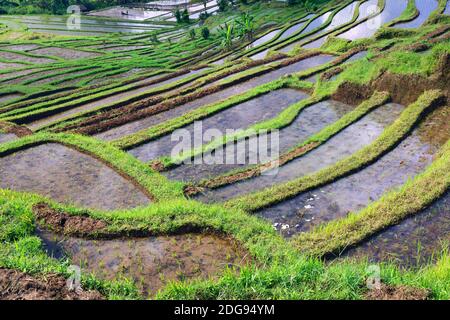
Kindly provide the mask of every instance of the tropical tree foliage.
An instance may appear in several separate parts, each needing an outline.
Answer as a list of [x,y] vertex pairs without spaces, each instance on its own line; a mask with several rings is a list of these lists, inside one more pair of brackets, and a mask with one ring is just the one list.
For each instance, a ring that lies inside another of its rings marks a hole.
[[221,40],[221,45],[222,47],[227,49],[231,49],[233,44],[233,40],[235,33],[235,29],[234,22],[228,23],[227,22],[225,23],[219,27],[219,36]]
[[239,18],[236,22],[237,24],[237,28],[239,37],[244,38],[248,40],[252,40],[253,38],[254,33],[255,29],[254,20],[254,16],[251,15],[247,12],[243,12]]

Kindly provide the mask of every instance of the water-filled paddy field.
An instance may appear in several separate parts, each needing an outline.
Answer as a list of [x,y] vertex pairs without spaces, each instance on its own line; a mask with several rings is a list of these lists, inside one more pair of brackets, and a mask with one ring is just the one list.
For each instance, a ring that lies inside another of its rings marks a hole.
[[[83,292],[93,298],[124,299],[362,299],[401,292],[401,298],[413,299],[404,292],[419,292],[422,299],[450,299],[450,221],[449,200],[450,172],[450,90],[449,3],[445,0],[394,0],[340,1],[317,1],[314,6],[282,3],[239,3],[224,10],[216,1],[189,3],[159,2],[111,7],[85,12],[80,15],[0,15],[0,261],[0,289],[8,287],[16,276],[43,282],[52,277],[67,278],[71,267],[81,268]],[[381,292],[366,286],[368,266],[380,268]],[[0,292],[0,298],[30,297],[31,286],[18,282],[17,290]],[[173,9],[186,7],[190,21],[177,21]],[[53,287],[64,297],[82,296],[75,291],[65,296],[65,288]],[[32,295],[50,290],[41,285]]]

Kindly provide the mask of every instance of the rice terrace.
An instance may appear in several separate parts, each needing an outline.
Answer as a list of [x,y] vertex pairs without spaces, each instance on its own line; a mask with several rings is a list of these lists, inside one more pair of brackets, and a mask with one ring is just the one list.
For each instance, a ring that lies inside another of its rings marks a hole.
[[0,300],[449,300],[450,292],[450,0],[162,0],[146,2],[107,0],[1,0],[0,6]]

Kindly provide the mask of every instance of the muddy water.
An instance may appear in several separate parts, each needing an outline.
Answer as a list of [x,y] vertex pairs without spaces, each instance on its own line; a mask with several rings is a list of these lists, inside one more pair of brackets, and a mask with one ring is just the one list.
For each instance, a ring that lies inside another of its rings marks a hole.
[[[331,14],[331,12],[327,12],[312,21],[302,32],[302,34],[305,34],[310,32],[317,28],[327,21],[327,20]],[[279,50],[280,52],[287,53],[289,52],[298,44],[315,35],[313,34],[304,38],[297,42],[295,42]]]
[[357,122],[348,127],[316,149],[297,159],[281,167],[276,171],[260,176],[214,190],[209,190],[204,194],[197,197],[200,201],[207,202],[218,202],[228,200],[235,197],[240,196],[295,179],[307,175],[334,164],[340,160],[352,154],[371,143],[381,134],[385,127],[389,125],[396,119],[403,109],[402,106],[395,104],[388,104],[373,111]]
[[281,40],[289,38],[291,36],[297,32],[303,27],[305,23],[304,21],[306,21],[310,19],[315,15],[312,14],[310,14],[303,19],[301,20],[303,21],[289,28],[285,31],[283,33],[280,37],[279,39]]
[[[273,118],[286,107],[307,97],[305,93],[291,89],[280,89],[227,109],[223,111],[205,119],[201,122],[203,130],[212,129],[219,130],[223,135],[227,129],[243,129],[255,123]],[[176,145],[179,144],[179,141],[171,141],[171,135],[167,135],[155,141],[145,144],[130,151],[134,156],[143,161],[148,161],[163,156],[169,156]],[[190,133],[189,138],[193,139],[195,125],[193,124],[183,128]]]
[[268,49],[264,50],[260,52],[249,57],[250,59],[255,60],[260,60],[266,58],[270,50],[271,49]]
[[[48,117],[34,121],[28,124],[30,128],[34,130],[40,127],[62,119],[75,114],[88,111],[98,107],[110,104],[145,92],[146,91],[178,81],[193,75],[204,70],[196,70],[189,73],[172,78],[164,81],[141,87],[131,90],[114,95],[82,105]],[[155,76],[144,80],[143,82],[148,82],[159,78],[164,76]],[[135,83],[139,85],[139,82]]]
[[24,95],[20,94],[21,93],[13,93],[11,94],[4,94],[0,96],[0,104],[8,101],[14,99],[18,98]]
[[78,32],[82,33],[86,32],[101,33],[138,33],[147,32],[159,29],[154,27],[148,28],[141,27],[104,25],[97,25],[89,23],[83,21],[79,24],[79,28],[75,29],[69,29],[66,23],[56,22],[51,22],[43,23],[36,21],[21,21],[28,26],[27,27],[33,31],[38,30],[42,30],[50,32],[48,33],[53,33],[53,31],[61,31],[69,33],[74,32]]
[[31,192],[50,197],[56,201],[64,203],[73,203],[79,206],[96,209],[109,210],[134,207],[147,205],[150,200],[137,188],[130,182],[126,180],[104,164],[91,157],[58,144],[46,144],[12,154],[0,159],[0,188],[7,188],[19,191]]
[[444,11],[445,16],[446,15],[450,15],[450,1],[447,1],[446,7]]
[[280,31],[281,30],[274,30],[259,38],[249,45],[246,49],[250,49],[256,47],[265,43],[273,39]]
[[445,143],[450,136],[450,130],[446,129],[446,133],[441,133],[440,137],[436,137],[434,133],[438,126],[441,130],[445,128],[445,121],[449,120],[449,116],[442,117],[441,109],[432,114],[402,142],[398,146],[375,163],[354,174],[322,187],[300,195],[292,199],[261,211],[260,215],[272,221],[278,229],[284,225],[283,235],[290,236],[299,232],[305,232],[318,225],[346,216],[348,212],[355,212],[366,207],[369,203],[377,200],[385,193],[401,185],[421,172],[432,162],[434,156],[441,145]]
[[42,64],[55,62],[55,60],[53,59],[49,59],[45,58],[35,57],[24,55],[17,53],[4,51],[0,51],[0,58],[8,60],[13,60],[29,62],[36,64]]
[[248,258],[243,250],[230,240],[215,236],[190,234],[186,235],[134,239],[100,240],[87,240],[75,238],[65,238],[47,231],[39,230],[38,234],[42,239],[44,247],[50,256],[60,259],[69,256],[72,264],[79,265],[84,272],[94,273],[98,278],[113,280],[124,276],[133,279],[137,286],[143,294],[152,296],[160,289],[170,281],[184,280],[213,277],[218,276],[228,268],[238,269],[239,265],[243,265]]
[[450,237],[450,192],[446,192],[448,193],[421,212],[400,222],[399,224],[389,228],[376,235],[360,245],[344,253],[342,257],[359,258],[367,258],[370,262],[375,263],[383,261],[390,261],[404,267],[415,267],[432,262],[438,257],[442,249],[449,249]]
[[57,56],[66,59],[77,59],[93,57],[101,55],[99,53],[89,52],[65,48],[51,47],[46,47],[48,48],[44,48],[36,49],[31,51],[32,54],[43,55]]
[[[353,107],[339,102],[330,100],[318,103],[307,108],[296,118],[292,124],[287,127],[280,130],[279,135],[278,147],[280,153],[284,153],[328,125],[335,122],[345,114],[353,109]],[[255,139],[250,139],[246,143],[246,148],[239,148],[234,144],[230,144],[224,147],[223,153],[224,155],[222,164],[194,164],[197,163],[202,163],[199,156],[194,163],[183,165],[165,173],[170,179],[194,182],[198,182],[204,179],[220,175],[235,169],[245,167],[251,164],[256,164],[256,161],[250,162],[251,158],[257,160],[257,163],[265,162],[260,159],[257,150],[250,151],[249,144],[257,145],[258,141]],[[230,163],[225,161],[225,155],[228,153],[235,155]],[[246,160],[238,163],[236,159],[242,159],[241,157]],[[268,141],[272,141],[272,136],[270,136]],[[269,148],[269,154],[273,151]]]
[[[346,32],[339,35],[340,38],[344,38],[350,40],[356,40],[362,38],[367,38],[373,36],[378,29],[384,24],[389,22],[401,15],[401,14],[406,8],[408,0],[386,0],[386,5],[382,13],[375,17],[351,29]],[[370,16],[370,9],[365,11],[369,14]]]
[[[143,21],[149,19],[158,17],[169,13],[169,11],[151,11],[147,10],[133,9],[121,7],[115,7],[107,9],[90,13],[88,14],[91,16],[95,16],[112,18],[129,19],[127,20]],[[126,12],[124,11],[128,11],[128,15],[123,15],[122,12]]]
[[[332,30],[340,26],[350,22],[353,18],[354,12],[357,6],[357,2],[353,2],[338,12],[334,17],[330,25],[323,29],[320,33],[324,33]],[[325,41],[327,37],[323,37],[321,38],[302,47],[304,47],[309,49],[313,48],[317,48],[321,46]]]
[[93,37],[98,36],[102,36],[106,35],[104,33],[94,32],[79,32],[68,30],[62,30],[46,29],[34,28],[36,29],[31,29],[35,32],[37,32],[47,34],[51,34],[67,36],[91,36]]
[[438,6],[438,1],[436,0],[416,0],[416,7],[419,11],[419,16],[413,20],[409,22],[396,24],[395,27],[400,28],[417,28],[421,26],[434,10],[436,10]]
[[4,49],[16,51],[27,51],[39,48],[39,45],[35,44],[16,44],[18,45],[14,45],[2,46],[1,49]]
[[16,135],[12,134],[8,134],[0,133],[0,144],[3,143],[11,141],[17,138]]
[[275,80],[282,76],[317,66],[331,61],[333,57],[328,55],[319,55],[273,71],[261,76],[253,78],[244,82],[228,88],[193,101],[168,111],[141,120],[126,124],[100,134],[95,137],[106,140],[111,140],[119,138],[126,135],[132,134],[168,120],[182,115],[188,111],[214,103],[215,103],[233,96],[238,95],[258,86]]
[[[25,67],[26,66],[18,63],[16,63],[0,62],[0,71],[2,71],[6,69],[19,68]],[[4,77],[5,76],[0,76],[0,79],[3,79]]]

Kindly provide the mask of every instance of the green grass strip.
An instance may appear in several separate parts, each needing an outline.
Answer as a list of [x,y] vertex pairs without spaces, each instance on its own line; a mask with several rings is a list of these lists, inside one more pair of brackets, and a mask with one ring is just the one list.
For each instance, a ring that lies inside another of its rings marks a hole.
[[442,93],[438,90],[430,90],[421,95],[417,101],[406,108],[395,122],[383,131],[383,132],[374,142],[348,157],[338,162],[334,165],[319,171],[311,175],[306,176],[254,193],[241,197],[227,201],[224,206],[231,208],[238,208],[249,212],[253,212],[293,197],[301,193],[331,182],[357,170],[373,162],[390,150],[409,133],[425,112],[437,103],[441,102],[443,97]]

